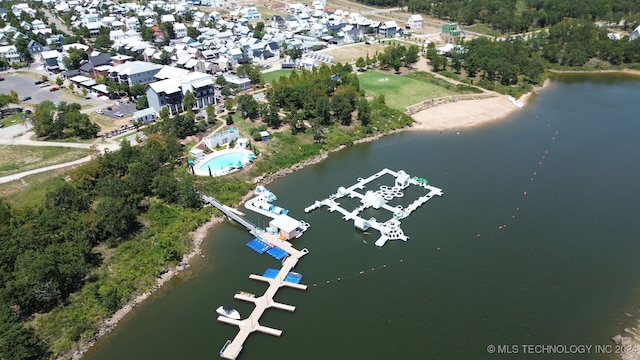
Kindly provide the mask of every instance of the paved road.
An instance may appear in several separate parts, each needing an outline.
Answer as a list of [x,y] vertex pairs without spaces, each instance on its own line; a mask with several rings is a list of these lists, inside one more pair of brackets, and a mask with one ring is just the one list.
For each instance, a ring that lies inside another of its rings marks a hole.
[[[91,143],[71,143],[43,141],[36,141],[29,139],[35,134],[30,130],[30,125],[20,124],[0,129],[0,145],[44,146],[49,146],[90,149],[93,145],[101,153],[108,151],[115,151],[119,149],[120,145],[116,143],[108,142],[101,142],[101,140]],[[57,169],[78,165],[87,162],[91,160],[91,155],[77,160],[44,167],[6,176],[0,178],[0,184],[20,179],[27,176]]]
[[66,25],[62,22],[53,14],[45,7],[44,7],[40,9],[42,9],[47,18],[47,22],[50,24],[52,23],[56,25],[57,29],[66,33],[67,34],[71,35],[74,33],[68,29]]

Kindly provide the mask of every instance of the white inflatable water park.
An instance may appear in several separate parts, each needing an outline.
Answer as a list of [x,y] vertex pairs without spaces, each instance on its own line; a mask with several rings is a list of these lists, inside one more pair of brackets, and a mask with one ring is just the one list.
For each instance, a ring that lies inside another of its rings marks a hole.
[[[326,206],[330,212],[336,211],[342,214],[345,221],[354,221],[354,227],[361,231],[366,231],[372,228],[378,230],[381,234],[374,244],[382,248],[388,240],[401,240],[406,241],[410,238],[405,235],[400,226],[400,220],[404,219],[434,196],[443,196],[442,189],[432,186],[425,178],[412,177],[403,170],[395,171],[386,168],[367,178],[358,178],[356,183],[348,188],[340,187],[336,193],[332,194],[326,199],[317,201],[305,209],[306,214],[316,209]],[[415,186],[425,189],[427,193],[419,197],[406,207],[399,205],[392,206],[388,203],[397,198],[404,197],[404,190],[410,186]],[[366,208],[383,209],[391,212],[391,218],[384,222],[380,222],[373,218],[365,219],[359,215]],[[395,179],[392,186],[382,185],[376,190],[368,190],[362,193],[355,190],[365,190],[366,185],[386,175],[392,175]],[[360,205],[352,210],[345,209],[337,200],[346,196],[360,199]]]

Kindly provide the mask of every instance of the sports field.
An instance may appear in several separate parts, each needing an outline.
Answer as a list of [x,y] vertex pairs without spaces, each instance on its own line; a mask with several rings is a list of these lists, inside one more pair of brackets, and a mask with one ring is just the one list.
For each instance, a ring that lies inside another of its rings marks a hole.
[[386,104],[393,108],[404,110],[409,106],[424,100],[442,97],[456,94],[456,92],[430,83],[410,78],[406,76],[384,73],[370,70],[359,74],[358,76],[361,88],[365,90],[367,94],[373,96],[384,95]]
[[267,72],[261,74],[262,79],[267,83],[271,83],[273,80],[278,79],[282,76],[288,76],[294,70],[276,70]]

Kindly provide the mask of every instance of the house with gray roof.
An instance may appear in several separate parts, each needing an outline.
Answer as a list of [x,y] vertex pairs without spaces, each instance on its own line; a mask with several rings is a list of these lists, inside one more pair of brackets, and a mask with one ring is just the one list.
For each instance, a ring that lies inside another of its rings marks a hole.
[[162,69],[162,65],[153,63],[138,61],[129,61],[113,68],[109,75],[108,75],[110,79],[117,83],[125,82],[132,86],[139,83],[146,84],[155,81],[155,75]]

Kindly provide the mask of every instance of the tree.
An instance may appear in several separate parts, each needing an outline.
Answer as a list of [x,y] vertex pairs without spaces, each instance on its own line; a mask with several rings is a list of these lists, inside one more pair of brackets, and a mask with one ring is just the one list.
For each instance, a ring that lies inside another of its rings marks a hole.
[[245,77],[249,78],[252,84],[259,84],[261,81],[261,73],[259,68],[257,65],[247,64],[243,64],[236,69],[237,76],[241,77]]
[[148,102],[148,100],[146,96],[141,96],[137,99],[136,104],[136,109],[139,110],[145,109],[149,107]]
[[194,108],[196,104],[196,99],[194,93],[189,90],[188,89],[184,96],[183,101],[184,108],[189,112],[192,113]]
[[233,118],[231,114],[227,114],[226,119],[226,125],[228,125],[228,126],[233,124],[234,123]]
[[255,28],[253,32],[253,37],[258,39],[262,39],[266,33],[265,26],[264,22],[261,21],[257,23]]
[[62,86],[63,85],[63,81],[61,77],[58,76],[55,81],[57,82],[55,83],[59,86]]
[[352,121],[352,117],[351,112],[354,110],[349,100],[348,95],[344,92],[339,92],[334,95],[331,100],[331,108],[333,111],[334,115],[342,125],[349,126]]
[[251,119],[255,119],[259,114],[258,104],[256,100],[250,95],[242,95],[236,98],[236,102],[237,100],[238,109],[242,114],[243,116]]
[[223,75],[221,75],[217,77],[215,81],[215,84],[220,86],[223,87],[227,85],[227,82]]
[[367,99],[363,97],[358,100],[356,108],[358,113],[358,119],[361,123],[361,125],[366,127],[366,126],[370,125],[371,121],[371,110],[369,104],[370,103],[366,100]]
[[356,68],[357,66],[358,70],[361,70],[366,67],[367,64],[365,59],[363,57],[359,57],[356,61]]
[[136,83],[130,88],[131,96],[135,97],[136,98],[142,96],[146,94],[146,86],[141,83]]
[[200,35],[200,32],[195,27],[189,26],[191,27],[187,27],[187,36],[193,38],[193,39],[197,39]]
[[126,234],[136,223],[136,213],[126,201],[122,198],[106,197],[96,207],[95,211],[100,220],[99,228],[103,239],[111,238],[117,239]]
[[0,345],[0,359],[8,359],[33,360],[49,358],[50,354],[49,355],[45,341],[40,341],[33,330],[22,325],[17,314],[8,307],[3,305],[0,308]]
[[404,56],[405,67],[409,67],[413,64],[417,62],[419,58],[419,54],[420,50],[418,46],[416,45],[410,45],[407,49]]

